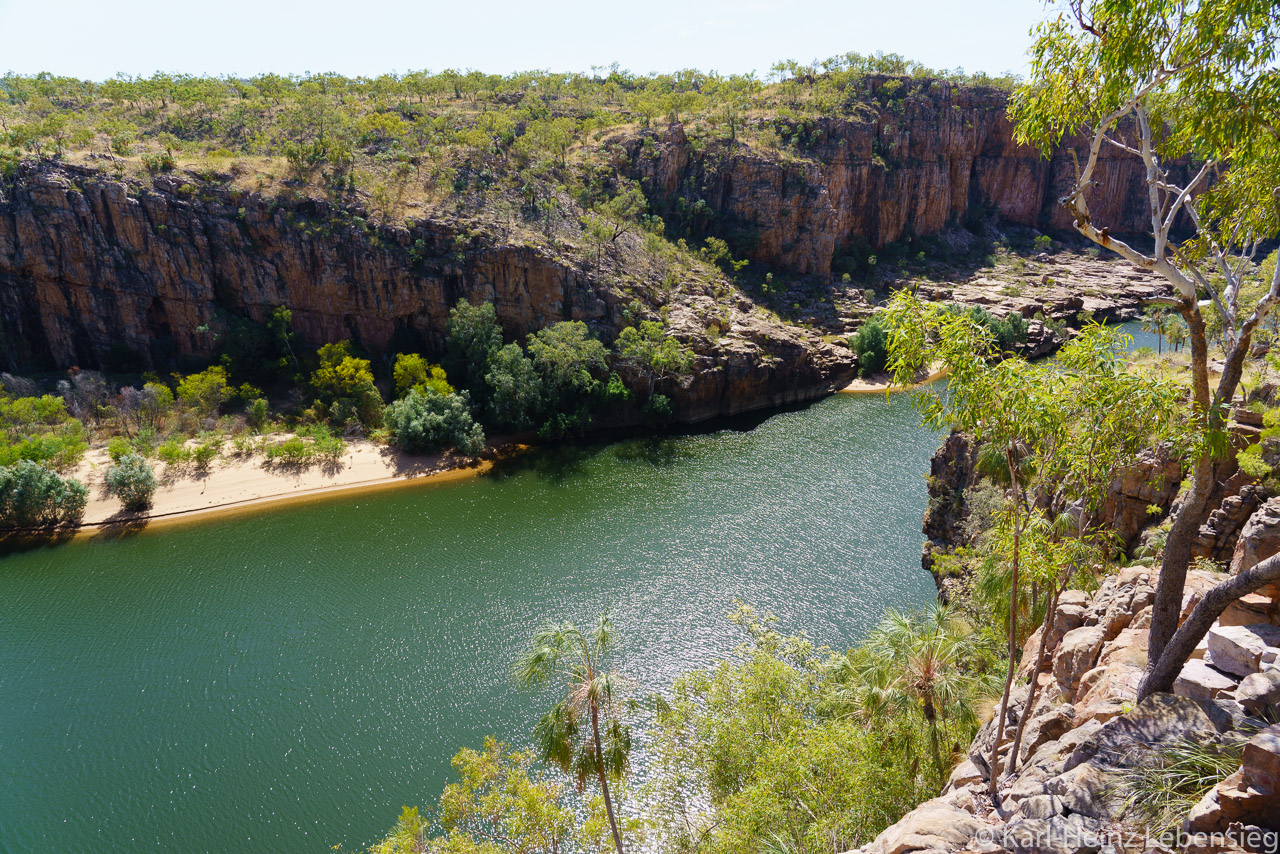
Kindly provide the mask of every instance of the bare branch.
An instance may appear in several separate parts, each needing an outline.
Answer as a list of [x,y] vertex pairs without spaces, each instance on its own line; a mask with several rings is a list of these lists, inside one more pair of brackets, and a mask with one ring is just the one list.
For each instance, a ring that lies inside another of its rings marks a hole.
[[1177,197],[1168,212],[1164,222],[1164,228],[1167,233],[1171,228],[1178,209],[1189,200],[1198,184],[1207,177],[1210,167],[1214,164],[1214,160],[1207,160],[1197,175],[1183,189],[1179,190],[1173,185],[1161,182],[1162,188],[1170,192],[1178,193]]

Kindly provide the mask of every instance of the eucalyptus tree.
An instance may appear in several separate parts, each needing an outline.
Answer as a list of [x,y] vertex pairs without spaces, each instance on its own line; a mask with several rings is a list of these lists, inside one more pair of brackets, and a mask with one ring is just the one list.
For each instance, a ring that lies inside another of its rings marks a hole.
[[[1280,197],[1280,71],[1276,67],[1280,12],[1271,0],[1065,0],[1058,14],[1038,27],[1030,76],[1009,107],[1021,142],[1038,145],[1045,153],[1065,138],[1082,140],[1083,158],[1073,152],[1075,172],[1061,201],[1071,213],[1076,231],[1139,268],[1160,275],[1172,286],[1173,297],[1157,300],[1171,305],[1187,324],[1198,443],[1189,491],[1169,531],[1153,610],[1148,671],[1138,696],[1168,689],[1194,643],[1170,647],[1179,619],[1192,540],[1211,508],[1210,500],[1223,463],[1229,408],[1237,390],[1254,333],[1280,297],[1280,273],[1274,273],[1256,302],[1241,299],[1241,290],[1260,245],[1277,234]],[[1096,220],[1089,199],[1097,190],[1104,150],[1120,162],[1130,160],[1141,166],[1152,245],[1149,251],[1112,233],[1121,223]],[[1204,292],[1222,321],[1225,358],[1217,389],[1210,385],[1205,317],[1198,300]],[[1190,238],[1175,239],[1181,228],[1190,229]]]
[[602,613],[588,635],[569,622],[550,626],[534,634],[528,649],[513,669],[518,683],[527,688],[536,688],[553,679],[562,680],[563,695],[536,726],[535,737],[543,759],[575,777],[579,787],[593,775],[600,787],[617,854],[624,854],[623,843],[608,782],[620,780],[630,765],[631,731],[623,719],[626,680],[607,666],[614,642],[614,631],[608,615]]
[[957,429],[973,434],[976,440],[999,449],[1010,477],[1006,510],[1009,527],[1010,594],[1007,627],[1008,662],[991,759],[990,789],[994,792],[999,776],[999,747],[1003,742],[1010,694],[1017,666],[1022,533],[1032,514],[1025,464],[1054,425],[1054,408],[1041,389],[1044,374],[1019,357],[1002,358],[991,332],[967,313],[954,311],[940,304],[923,302],[905,290],[894,297],[883,317],[889,336],[889,365],[895,385],[906,387],[931,368],[942,367],[949,376],[945,393],[929,385],[914,394],[924,424],[936,430]]
[[1038,505],[1048,508],[1050,524],[1038,526],[1036,581],[1044,583],[1044,625],[1031,671],[1029,695],[1018,724],[1010,754],[1009,771],[1014,771],[1025,726],[1034,712],[1041,674],[1059,598],[1080,568],[1101,561],[1111,549],[1109,533],[1092,526],[1117,475],[1154,441],[1182,433],[1178,385],[1157,378],[1153,372],[1129,367],[1124,358],[1125,338],[1098,324],[1090,324],[1061,350],[1051,366],[1045,364],[1042,391],[1054,413],[1037,453]]
[[[937,429],[956,428],[972,433],[984,447],[980,461],[1009,485],[1006,513],[994,533],[994,554],[1007,571],[996,586],[1008,592],[1008,664],[990,760],[992,792],[998,784],[1009,700],[1020,648],[1019,607],[1027,601],[1032,615],[1043,590],[1043,613],[1052,621],[1057,602],[1078,567],[1096,561],[1098,531],[1088,531],[1116,474],[1156,437],[1177,432],[1178,387],[1126,365],[1121,338],[1098,324],[1086,326],[1052,363],[1031,364],[1020,358],[1000,353],[987,328],[968,315],[900,293],[884,316],[890,333],[890,363],[896,385],[907,385],[928,368],[942,366],[950,374],[945,393],[928,386],[915,394],[925,423]],[[1017,726],[1008,765],[1014,766],[1026,722],[1033,711],[1049,628],[1045,628],[1032,670],[1032,684]],[[1054,517],[1067,511],[1075,522],[1075,532],[1063,531]],[[1022,588],[1023,574],[1032,590],[1028,601]]]
[[629,326],[623,329],[614,345],[619,361],[633,365],[639,373],[647,379],[649,395],[652,395],[656,380],[669,376],[687,375],[692,368],[695,358],[693,351],[681,346],[680,342],[668,333],[662,322],[645,320],[640,322],[639,327]]

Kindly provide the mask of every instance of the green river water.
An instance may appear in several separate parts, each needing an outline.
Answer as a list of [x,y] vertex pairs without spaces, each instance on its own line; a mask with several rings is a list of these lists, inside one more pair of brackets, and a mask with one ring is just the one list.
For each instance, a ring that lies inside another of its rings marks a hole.
[[392,824],[402,804],[431,805],[449,778],[449,757],[491,733],[523,745],[542,701],[516,692],[508,668],[531,631],[550,620],[589,619],[608,605],[621,635],[621,665],[646,692],[662,689],[680,672],[722,658],[742,639],[724,617],[738,598],[779,615],[782,626],[841,649],[858,640],[889,605],[922,604],[935,594],[919,564],[926,472],[939,437],[920,428],[908,397],[836,395],[803,410],[693,435],[540,451],[475,480],[314,501],[240,518],[172,526],[116,540],[81,540],[0,558],[0,852],[312,852],[360,850]]

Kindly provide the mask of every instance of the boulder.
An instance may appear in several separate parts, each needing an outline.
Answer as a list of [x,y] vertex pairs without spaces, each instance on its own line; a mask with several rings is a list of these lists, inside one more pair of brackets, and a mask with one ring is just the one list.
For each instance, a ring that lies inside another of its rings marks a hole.
[[1144,629],[1134,628],[1125,628],[1102,647],[1098,661],[1099,667],[1115,663],[1127,663],[1144,669],[1147,662],[1149,632]]
[[1011,822],[1005,828],[1001,841],[1004,847],[1015,854],[1092,854],[1101,850],[1106,843],[1105,829],[1100,821],[1079,815],[1073,814],[1065,816],[1059,815],[1043,819],[1028,818]]
[[1142,665],[1125,659],[1092,669],[1082,678],[1079,686],[1075,706],[1077,723],[1092,720],[1105,722],[1123,713],[1135,701],[1144,673]]
[[986,825],[974,816],[940,799],[933,799],[922,804],[905,815],[896,823],[885,829],[874,841],[863,849],[868,854],[905,854],[909,852],[927,850],[954,850],[964,846]]
[[1246,676],[1259,670],[1263,662],[1263,656],[1268,653],[1268,647],[1280,647],[1280,627],[1264,624],[1245,626],[1214,626],[1207,634],[1208,652],[1213,664],[1217,669],[1241,676]]
[[1086,761],[1056,777],[1046,781],[1045,786],[1047,792],[1060,798],[1062,804],[1069,812],[1099,819],[1109,818],[1109,810],[1104,795],[1110,784],[1110,775],[1098,764],[1092,761]]
[[1042,745],[1060,738],[1074,727],[1075,708],[1069,704],[1062,704],[1053,707],[1029,721],[1023,739],[1021,760],[1034,754]]
[[1074,698],[1076,690],[1083,675],[1094,667],[1105,638],[1104,629],[1098,626],[1084,626],[1065,633],[1054,656],[1053,673],[1063,696],[1068,699]]
[[968,786],[972,784],[981,783],[986,777],[982,770],[971,760],[967,759],[957,764],[950,776],[947,786],[947,790],[954,790]]
[[1216,621],[1222,626],[1244,626],[1262,624],[1275,624],[1280,617],[1280,611],[1277,610],[1276,603],[1271,597],[1258,593],[1251,593],[1241,597],[1229,604]]
[[[1280,794],[1280,723],[1269,727],[1255,734],[1245,746],[1242,757],[1243,782],[1253,789],[1268,792],[1273,795]],[[1280,829],[1280,810],[1272,818],[1277,824],[1271,829]]]
[[1180,621],[1185,620],[1194,608],[1203,598],[1206,593],[1219,583],[1227,579],[1227,574],[1197,569],[1190,569],[1187,573],[1183,593],[1183,599],[1180,617]]
[[1248,519],[1240,531],[1230,563],[1230,573],[1237,574],[1243,570],[1251,568],[1263,560],[1280,552],[1280,496],[1265,501]]
[[1173,693],[1178,696],[1206,702],[1231,695],[1237,688],[1236,681],[1200,660],[1192,659],[1187,662],[1174,682]]
[[1170,742],[1189,739],[1198,741],[1213,737],[1232,727],[1230,716],[1210,703],[1159,692],[1148,697],[1132,710],[1104,724],[1095,737],[1081,742],[1067,761],[1068,770],[1098,756],[1107,762],[1118,761],[1137,747],[1151,747]]
[[1060,798],[1054,795],[1044,794],[1026,798],[1019,803],[1015,814],[1021,818],[1038,819],[1047,819],[1053,816],[1063,814],[1065,807]]
[[1280,670],[1269,669],[1248,675],[1240,683],[1235,692],[1234,697],[1249,714],[1261,716],[1269,710],[1274,710],[1280,706]]

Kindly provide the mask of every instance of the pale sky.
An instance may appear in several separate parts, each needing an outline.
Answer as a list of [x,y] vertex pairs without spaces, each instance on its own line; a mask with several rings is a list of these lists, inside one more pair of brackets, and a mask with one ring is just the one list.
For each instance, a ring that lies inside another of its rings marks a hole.
[[120,72],[149,74],[155,71],[242,75],[333,71],[349,75],[372,75],[390,71],[455,68],[497,73],[535,69],[582,72],[615,62],[636,73],[694,68],[725,73],[756,70],[763,77],[776,59],[807,61],[845,52],[897,52],[935,68],[1025,73],[1030,27],[1048,14],[1042,0],[658,0],[622,2],[571,0],[356,0],[0,0],[0,69],[28,74],[42,71],[99,80]]

